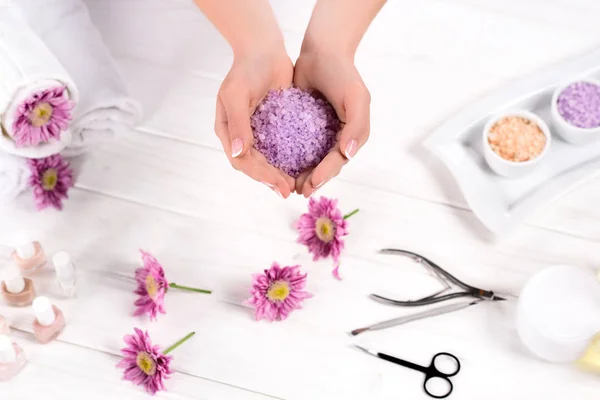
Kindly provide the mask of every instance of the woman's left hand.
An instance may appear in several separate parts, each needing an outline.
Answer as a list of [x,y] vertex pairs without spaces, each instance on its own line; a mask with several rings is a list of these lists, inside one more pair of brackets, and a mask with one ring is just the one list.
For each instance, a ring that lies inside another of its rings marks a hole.
[[317,189],[339,174],[342,168],[368,140],[370,132],[370,94],[354,64],[353,57],[345,54],[314,49],[315,50],[303,50],[295,65],[294,76],[294,85],[304,89],[315,89],[325,96],[335,109],[338,116],[342,122],[342,128],[338,134],[336,144],[327,155],[314,169],[303,172],[296,180],[296,192],[309,198]]

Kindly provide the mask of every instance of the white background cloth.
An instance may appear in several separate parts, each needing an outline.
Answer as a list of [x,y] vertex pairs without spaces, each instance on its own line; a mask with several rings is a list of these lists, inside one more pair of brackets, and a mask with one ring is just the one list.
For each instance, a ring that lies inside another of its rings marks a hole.
[[[55,56],[29,27],[20,14],[12,8],[0,7],[0,29],[2,33],[0,37],[0,112],[2,116],[2,123],[6,131],[11,132],[14,113],[23,100],[42,88],[66,85],[69,97],[74,101],[78,101],[78,90],[69,75]],[[34,147],[17,147],[14,141],[4,136],[0,136],[0,149],[18,155],[35,158],[45,157],[60,151],[65,147],[71,138],[69,134],[63,133],[58,141],[54,140]]]
[[13,155],[0,151],[0,205],[5,205],[12,201],[28,187],[28,180],[31,174],[25,158]]
[[39,0],[20,0],[14,3],[22,12],[30,25],[50,50],[60,61],[76,83],[81,95],[75,110],[72,125],[72,142],[63,153],[68,156],[80,154],[100,142],[126,131],[138,122],[141,115],[141,108],[139,102],[128,96],[125,85],[118,72],[112,56],[106,47],[100,34],[90,19],[88,9],[81,0],[44,0],[42,8]]

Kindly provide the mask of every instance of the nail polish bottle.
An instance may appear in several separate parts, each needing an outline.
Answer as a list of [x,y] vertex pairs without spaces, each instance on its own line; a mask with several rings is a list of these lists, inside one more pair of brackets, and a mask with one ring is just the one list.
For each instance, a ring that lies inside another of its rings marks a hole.
[[0,335],[7,335],[10,333],[10,329],[8,323],[4,317],[0,316]]
[[5,335],[0,335],[0,381],[8,381],[19,373],[25,365],[27,361],[26,356],[22,348],[15,343],[12,343],[9,337]]
[[46,264],[46,256],[40,243],[36,241],[32,241],[25,233],[20,233],[17,237],[16,249],[13,254],[13,260],[18,267],[25,273],[30,273],[35,271],[42,267]]
[[65,325],[65,320],[62,311],[55,306],[51,304],[48,298],[40,296],[35,299],[32,306],[36,318],[33,323],[33,328],[34,334],[39,343],[45,344],[55,339],[61,332]]
[[35,297],[35,291],[32,280],[27,278],[23,278],[18,267],[14,265],[10,265],[3,270],[3,281],[0,287],[0,291],[5,302],[10,306],[21,307],[30,305]]
[[57,278],[60,288],[65,296],[71,297],[75,297],[76,293],[75,287],[76,285],[76,278],[74,265],[68,253],[62,251],[55,254],[52,258]]

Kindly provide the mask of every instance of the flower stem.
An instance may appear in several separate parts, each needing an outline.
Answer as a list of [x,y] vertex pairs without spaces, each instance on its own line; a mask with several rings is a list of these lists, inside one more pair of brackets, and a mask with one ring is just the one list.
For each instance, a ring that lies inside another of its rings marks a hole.
[[358,210],[360,209],[356,209],[350,213],[345,215],[344,217],[343,215],[343,219],[345,220],[351,217],[360,211]]
[[163,353],[165,355],[169,353],[178,347],[194,335],[195,335],[195,332],[191,332],[183,338],[178,341],[174,344],[166,349]]
[[169,286],[170,288],[174,288],[184,290],[196,292],[201,293],[211,294],[211,291],[202,289],[194,288],[186,286],[182,286],[175,283],[170,283]]

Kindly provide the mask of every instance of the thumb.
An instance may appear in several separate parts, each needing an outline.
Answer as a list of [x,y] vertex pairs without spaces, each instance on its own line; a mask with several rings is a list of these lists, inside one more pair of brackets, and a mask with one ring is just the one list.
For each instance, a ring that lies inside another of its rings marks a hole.
[[242,97],[240,100],[225,99],[224,104],[227,117],[227,122],[231,143],[231,154],[232,158],[240,157],[247,153],[252,146],[254,141],[252,130],[250,123],[250,109]]
[[354,157],[356,153],[367,141],[370,133],[370,95],[368,91],[364,86],[347,93],[344,99],[344,103],[346,122],[341,131],[339,140],[340,144],[339,148],[343,155],[348,159]]

